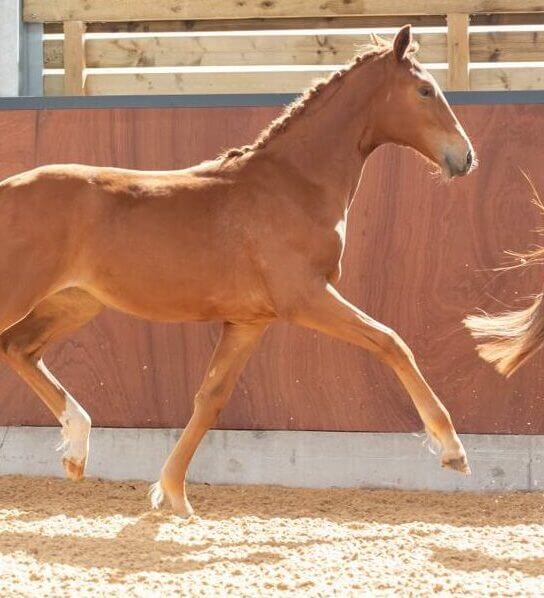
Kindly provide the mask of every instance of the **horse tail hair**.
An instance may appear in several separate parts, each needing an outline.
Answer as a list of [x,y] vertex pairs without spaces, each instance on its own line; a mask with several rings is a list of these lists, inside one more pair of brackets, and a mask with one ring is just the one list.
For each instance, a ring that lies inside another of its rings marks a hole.
[[522,310],[506,312],[493,316],[485,314],[468,316],[464,321],[465,326],[469,329],[474,338],[486,341],[477,346],[477,351],[482,358],[495,366],[498,372],[509,378],[520,366],[535,354],[544,342],[544,307],[543,294],[539,294],[530,307]]
[[149,490],[149,494],[151,505],[153,509],[158,509],[164,500],[164,491],[162,485],[160,481],[152,484]]
[[[473,337],[485,341],[477,346],[477,351],[482,358],[495,366],[498,372],[509,378],[517,369],[537,352],[544,342],[544,292],[535,297],[532,304],[526,309],[506,312],[493,316],[486,314],[468,316],[464,321],[465,326],[469,329]],[[498,270],[509,270],[544,264],[544,246],[536,245],[530,251],[521,253],[510,251],[505,252],[518,262],[496,269]],[[533,182],[527,173],[521,169],[521,173],[529,185],[532,192],[531,202],[544,217],[544,205]],[[536,232],[544,235],[544,228],[537,228]]]

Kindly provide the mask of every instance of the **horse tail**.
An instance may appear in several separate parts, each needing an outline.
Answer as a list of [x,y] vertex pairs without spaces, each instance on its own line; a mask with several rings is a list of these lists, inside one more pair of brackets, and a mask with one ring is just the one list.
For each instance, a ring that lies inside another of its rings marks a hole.
[[164,500],[164,491],[162,485],[160,481],[152,484],[149,490],[149,494],[151,505],[153,509],[158,509]]
[[517,311],[505,312],[492,317],[486,314],[480,316],[472,315],[467,317],[464,321],[465,326],[469,329],[473,337],[487,341],[477,346],[477,351],[482,358],[495,366],[498,372],[508,377],[514,373],[519,367],[537,352],[544,342],[544,309],[543,294],[539,294],[529,308]]

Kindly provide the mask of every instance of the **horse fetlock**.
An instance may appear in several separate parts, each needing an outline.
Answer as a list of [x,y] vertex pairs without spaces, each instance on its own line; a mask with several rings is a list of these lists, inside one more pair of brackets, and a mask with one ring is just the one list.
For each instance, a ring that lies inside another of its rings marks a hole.
[[442,467],[450,469],[457,471],[466,475],[470,475],[471,471],[466,454],[462,454],[458,456],[453,456],[445,454],[442,457]]
[[442,467],[454,470],[467,475],[471,475],[471,471],[465,450],[458,438],[457,441],[456,446],[443,452],[442,457]]
[[194,511],[186,495],[184,480],[175,475],[171,474],[166,467],[162,470],[160,481],[153,485],[150,493],[153,508],[157,508],[162,502],[166,498],[170,504],[173,511],[180,516],[185,517],[190,517]]
[[89,439],[91,427],[91,420],[89,416],[81,406],[71,397],[67,397],[65,410],[59,419],[62,426],[62,442],[59,449],[63,450],[63,464],[68,478],[75,480],[79,480],[83,477],[89,450]]
[[180,495],[166,495],[169,501],[172,509],[178,516],[185,518],[189,518],[194,514],[194,510],[187,498],[184,493]]
[[454,470],[467,475],[471,474],[467,456],[464,448],[456,433],[440,439],[439,436],[427,427],[426,432],[431,446],[437,449],[435,453],[441,452],[441,461],[442,467]]
[[86,459],[82,461],[74,461],[73,459],[63,458],[62,461],[65,471],[67,478],[73,481],[77,481],[81,480],[84,476],[85,469],[86,463]]

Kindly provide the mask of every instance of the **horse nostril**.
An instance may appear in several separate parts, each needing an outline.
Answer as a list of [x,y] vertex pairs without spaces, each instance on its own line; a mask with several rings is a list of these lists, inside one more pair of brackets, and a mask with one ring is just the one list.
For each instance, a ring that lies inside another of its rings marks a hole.
[[467,169],[470,168],[473,162],[473,154],[472,150],[469,150],[467,153],[466,159]]

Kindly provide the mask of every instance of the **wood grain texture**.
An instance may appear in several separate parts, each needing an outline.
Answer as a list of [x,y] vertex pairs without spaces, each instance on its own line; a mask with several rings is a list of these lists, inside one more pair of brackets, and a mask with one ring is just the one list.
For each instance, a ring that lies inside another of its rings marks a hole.
[[540,31],[495,31],[486,33],[478,32],[470,33],[470,61],[475,62],[533,61],[544,61],[544,32]]
[[[218,72],[198,71],[160,73],[141,70],[137,73],[117,72],[107,74],[94,72],[89,73],[86,79],[86,95],[123,95],[130,94],[141,95],[235,93],[298,93],[311,85],[314,80],[328,76],[331,70],[307,71],[290,71],[280,70],[272,72]],[[63,95],[63,75],[44,75],[44,94],[50,96]]]
[[[87,95],[122,95],[133,94],[142,95],[250,93],[300,93],[316,80],[329,76],[332,70],[315,70],[287,71],[278,66],[278,70],[262,72],[255,71],[243,72],[216,72],[192,70],[181,72],[160,73],[141,70],[135,73],[129,72],[110,72],[109,74],[93,71],[87,74],[85,91]],[[64,93],[64,76],[60,74],[45,74],[44,79],[44,94],[50,96],[58,96]],[[446,75],[446,70],[433,70],[432,72],[439,85],[444,86]]]
[[469,42],[469,22],[470,18],[468,14],[458,14],[454,13],[447,16],[448,31],[447,40],[447,60],[448,64],[447,81],[447,90],[469,90],[469,65],[470,61]]
[[[116,32],[191,32],[214,31],[256,31],[265,29],[269,30],[351,28],[400,27],[409,22],[414,26],[445,26],[445,16],[405,15],[397,16],[393,15],[376,17],[360,16],[351,17],[273,18],[202,20],[139,21],[99,23],[88,23],[88,31],[93,33]],[[62,33],[62,23],[45,23],[44,28],[44,33]],[[526,15],[531,23],[538,20],[539,14]],[[502,17],[511,19],[519,15],[497,15]]]
[[[541,290],[542,270],[497,274],[490,269],[503,261],[505,248],[521,250],[539,239],[533,231],[540,224],[538,212],[528,203],[530,192],[517,168],[531,172],[539,189],[544,186],[541,163],[544,152],[544,106],[456,106],[456,111],[474,141],[482,166],[469,178],[446,185],[429,175],[429,167],[409,150],[383,146],[370,158],[349,222],[341,290],[348,298],[376,318],[395,328],[413,348],[420,366],[449,409],[460,432],[544,434],[544,352],[507,382],[476,356],[472,340],[459,321],[478,306],[492,311],[523,304],[520,298]],[[244,374],[218,425],[223,428],[406,431],[420,429],[419,418],[392,373],[359,349],[305,330],[278,323],[268,332]],[[194,395],[219,332],[216,324],[165,325],[151,324],[108,311],[65,343],[51,350],[45,358],[52,369],[90,412],[97,426],[173,427],[186,424]],[[250,141],[279,110],[275,108],[212,108],[204,109],[133,109],[0,112],[0,176],[6,176],[45,162],[78,162],[155,169],[187,166],[213,155],[225,148]],[[0,425],[46,425],[54,422],[39,401],[13,373],[0,366]]]
[[[192,32],[205,31],[232,31],[274,29],[303,29],[400,27],[407,23],[417,26],[445,26],[445,15],[397,15],[372,17],[365,16],[351,17],[345,17],[258,19],[184,20],[156,21],[139,21],[100,23],[89,23],[87,30],[91,32],[147,32],[180,31]],[[544,20],[544,12],[524,14],[477,14],[472,16],[471,25],[543,24]],[[44,33],[62,33],[62,23],[45,23],[44,28]]]
[[48,22],[72,20],[81,20],[87,22],[105,21],[207,19],[309,17],[411,15],[441,15],[451,13],[523,13],[540,12],[544,9],[540,0],[412,0],[408,2],[404,0],[333,0],[322,1],[310,0],[117,0],[63,0],[24,0],[24,20],[28,22]]
[[85,24],[80,21],[66,21],[64,25],[63,53],[65,74],[64,75],[64,89],[65,95],[84,95],[85,91],[85,32]]
[[530,67],[508,67],[486,68],[471,69],[470,74],[470,90],[493,90],[497,91],[502,90],[540,90],[544,89],[544,67],[540,66],[534,66]]
[[[345,34],[285,35],[200,36],[138,37],[113,37],[109,39],[95,38],[86,40],[86,66],[92,68],[170,66],[224,66],[253,65],[301,65],[342,64],[352,59],[358,48],[371,41],[369,34]],[[446,36],[442,33],[413,35],[421,47],[418,57],[420,61],[427,63],[446,63]],[[44,40],[44,68],[63,68],[64,61],[62,40]],[[392,40],[392,35],[384,37]]]

